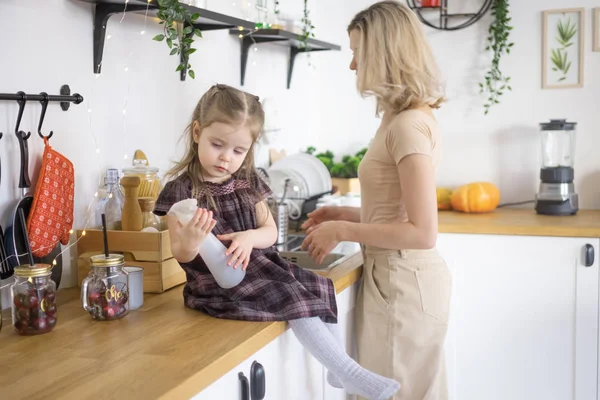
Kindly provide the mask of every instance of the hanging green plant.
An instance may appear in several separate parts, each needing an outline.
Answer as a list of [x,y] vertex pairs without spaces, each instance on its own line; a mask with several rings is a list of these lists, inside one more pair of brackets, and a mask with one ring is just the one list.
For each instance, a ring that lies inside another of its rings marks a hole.
[[191,12],[177,0],[158,0],[158,11],[157,16],[160,20],[159,24],[164,25],[162,34],[157,35],[152,39],[159,42],[165,40],[170,50],[170,55],[179,55],[181,61],[176,70],[177,72],[185,70],[191,78],[195,78],[195,74],[189,61],[189,56],[197,50],[191,47],[194,41],[194,36],[202,37],[202,33],[200,29],[195,29],[194,25],[200,14]]
[[503,95],[506,90],[511,91],[510,78],[502,73],[500,69],[500,60],[503,53],[510,54],[510,49],[515,44],[509,41],[510,32],[513,28],[510,24],[511,18],[509,15],[509,0],[493,0],[492,10],[493,20],[488,30],[488,34],[486,51],[492,51],[493,55],[492,64],[490,70],[486,73],[483,83],[479,83],[480,89],[480,93],[485,93],[488,97],[484,105],[484,114],[488,114],[490,107],[500,102],[499,98]]
[[303,27],[301,38],[300,48],[306,49],[308,52],[309,46],[308,39],[315,36],[313,31],[315,27],[312,22],[310,18],[310,12],[307,4],[308,0],[304,0],[303,18],[301,20]]

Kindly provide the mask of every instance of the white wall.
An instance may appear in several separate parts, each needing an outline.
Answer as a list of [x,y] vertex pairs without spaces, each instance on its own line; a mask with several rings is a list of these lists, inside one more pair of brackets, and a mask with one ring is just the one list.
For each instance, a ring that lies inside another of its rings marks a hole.
[[[56,93],[65,82],[86,98],[84,103],[62,112],[57,104],[50,104],[44,130],[54,129],[53,146],[74,162],[76,171],[76,228],[82,228],[86,208],[92,200],[101,171],[109,167],[125,167],[137,148],[143,149],[152,163],[164,170],[178,153],[177,142],[194,106],[204,91],[215,82],[227,83],[239,87],[239,40],[225,31],[205,32],[192,59],[197,78],[181,82],[176,72],[177,58],[168,55],[167,45],[150,40],[160,29],[153,19],[131,14],[112,17],[107,28],[111,37],[105,47],[102,76],[92,74],[92,5],[72,0],[3,0],[0,5],[0,92]],[[456,185],[475,180],[487,180],[497,183],[502,191],[502,201],[531,199],[538,183],[538,123],[548,119],[566,117],[579,123],[576,175],[582,208],[600,208],[600,179],[595,155],[600,139],[594,135],[600,122],[596,107],[600,93],[600,53],[591,53],[591,9],[595,1],[528,0],[511,2],[515,45],[512,54],[502,61],[502,70],[512,77],[514,92],[506,94],[488,116],[484,116],[477,88],[489,61],[489,56],[483,52],[489,16],[469,28],[455,32],[427,31],[435,53],[447,78],[449,103],[437,112],[442,127],[446,149],[438,177],[439,185]],[[342,51],[315,53],[311,58],[314,68],[309,68],[304,56],[297,57],[291,89],[286,90],[287,49],[263,43],[249,57],[245,90],[256,93],[270,105],[277,104],[282,129],[268,145],[294,152],[309,145],[342,153],[356,150],[367,144],[379,121],[373,116],[373,102],[359,98],[354,88],[354,75],[347,67],[351,57],[345,29],[353,14],[373,1],[361,0],[329,0],[309,2],[318,38],[342,45]],[[541,90],[541,9],[586,6],[585,87],[580,89]],[[17,199],[18,144],[13,133],[17,109],[16,103],[0,101],[0,130],[6,134],[0,142],[3,178],[0,190],[0,221],[5,222],[10,207]],[[35,132],[40,108],[39,104],[29,104],[21,127]],[[36,135],[30,140],[31,174],[34,178],[35,159],[41,155],[43,144]],[[232,8],[230,1],[209,0],[209,8],[230,12]],[[301,0],[281,1],[284,11],[301,12]],[[75,284],[76,269],[66,268],[64,282]],[[266,146],[260,150],[260,164],[266,161]],[[124,118],[122,112],[125,102],[128,110]],[[97,155],[94,134],[100,151]]]
[[[567,118],[578,123],[577,147],[575,161],[576,188],[580,196],[580,208],[600,208],[600,164],[595,150],[600,146],[598,104],[600,97],[600,52],[592,53],[592,7],[600,6],[596,0],[530,0],[510,2],[512,21],[514,28],[511,38],[515,43],[510,55],[503,57],[501,68],[512,80],[513,92],[506,93],[488,115],[484,116],[482,106],[484,99],[479,97],[477,83],[481,81],[488,65],[488,55],[483,52],[491,15],[469,28],[453,32],[429,31],[429,37],[436,55],[446,74],[449,103],[437,112],[444,134],[446,151],[438,176],[439,184],[456,185],[468,181],[485,179],[499,184],[503,202],[532,199],[539,183],[539,141],[538,124],[553,118]],[[541,89],[542,10],[585,6],[584,88],[575,89]]]

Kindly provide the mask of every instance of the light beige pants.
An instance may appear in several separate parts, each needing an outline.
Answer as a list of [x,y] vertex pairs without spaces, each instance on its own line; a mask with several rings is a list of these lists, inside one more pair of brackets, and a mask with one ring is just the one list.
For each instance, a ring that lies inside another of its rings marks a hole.
[[452,287],[452,276],[444,260],[436,250],[407,250],[397,251],[366,247],[363,250],[364,260],[363,277],[357,297],[356,310],[358,361],[363,367],[382,375],[397,380],[402,386],[392,400],[446,400],[448,396],[444,350],[444,343],[448,325],[449,309]]

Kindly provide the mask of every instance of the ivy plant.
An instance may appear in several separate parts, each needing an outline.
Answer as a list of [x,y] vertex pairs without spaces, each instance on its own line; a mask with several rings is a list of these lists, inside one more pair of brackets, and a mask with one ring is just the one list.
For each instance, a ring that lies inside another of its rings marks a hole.
[[303,16],[301,20],[303,26],[301,38],[301,43],[300,48],[304,48],[307,52],[309,49],[308,39],[311,37],[315,37],[314,32],[315,27],[312,22],[310,18],[310,12],[308,8],[308,0],[304,0]]
[[511,18],[509,15],[509,0],[493,0],[492,9],[493,20],[488,30],[487,44],[486,51],[492,51],[493,55],[491,67],[484,77],[484,82],[479,84],[480,88],[480,93],[484,93],[488,96],[484,106],[484,114],[487,115],[492,105],[500,103],[499,98],[503,95],[506,90],[511,91],[510,77],[504,75],[500,69],[500,63],[501,57],[504,53],[509,54],[514,43],[509,41],[509,35],[513,28],[510,24]]
[[158,0],[158,10],[157,17],[160,19],[159,24],[163,25],[163,33],[155,36],[152,40],[159,41],[165,41],[170,50],[170,55],[176,55],[180,56],[180,62],[176,69],[177,72],[185,70],[190,77],[194,79],[195,74],[189,61],[189,56],[197,50],[192,47],[194,40],[194,36],[202,37],[202,33],[200,29],[193,28],[196,21],[201,15],[198,13],[193,13],[177,0]]

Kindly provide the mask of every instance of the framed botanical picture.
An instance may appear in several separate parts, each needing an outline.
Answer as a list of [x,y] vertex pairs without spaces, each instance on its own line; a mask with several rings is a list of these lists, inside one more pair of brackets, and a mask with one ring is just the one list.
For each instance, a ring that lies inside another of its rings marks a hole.
[[600,52],[600,7],[598,8],[594,8],[593,11],[593,51],[598,52]]
[[542,88],[574,88],[583,86],[584,56],[584,8],[572,8],[568,9],[547,10],[542,12],[543,19],[542,28]]

